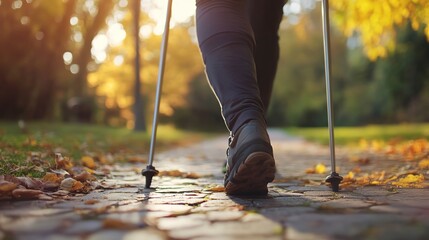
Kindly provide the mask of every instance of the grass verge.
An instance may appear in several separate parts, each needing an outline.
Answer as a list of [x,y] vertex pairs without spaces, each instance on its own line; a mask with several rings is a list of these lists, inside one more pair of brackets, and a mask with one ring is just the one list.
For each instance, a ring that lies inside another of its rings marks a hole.
[[[118,128],[88,124],[76,124],[44,122],[35,122],[27,123],[25,127],[19,127],[17,122],[0,122],[0,175],[8,174],[12,174],[16,176],[23,176],[28,175],[37,177],[41,171],[35,171],[34,162],[29,160],[32,153],[37,153],[43,162],[54,162],[54,153],[59,152],[68,157],[74,162],[79,161],[84,155],[110,155],[115,156],[115,160],[121,160],[125,156],[140,154],[145,154],[149,151],[150,137],[150,129],[146,132],[137,132],[124,128]],[[167,126],[159,125],[158,130],[156,148],[157,151],[176,146],[188,144],[208,137],[211,135],[194,132],[190,132],[179,130],[171,126]]]
[[[334,133],[335,137],[335,143],[339,145],[357,145],[359,141],[363,139],[368,140],[374,140],[389,141],[393,139],[398,140],[407,140],[423,138],[429,139],[429,123],[424,123],[420,124],[408,124],[386,125],[372,125],[357,127],[335,127]],[[329,145],[329,133],[327,127],[318,127],[316,128],[287,128],[285,129],[289,134],[302,137],[308,140],[317,142],[325,145]]]

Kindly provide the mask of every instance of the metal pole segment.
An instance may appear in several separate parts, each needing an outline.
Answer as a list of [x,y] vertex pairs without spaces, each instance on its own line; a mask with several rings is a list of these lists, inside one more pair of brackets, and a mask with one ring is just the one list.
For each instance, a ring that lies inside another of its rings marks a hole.
[[335,146],[334,135],[334,121],[333,112],[332,95],[332,91],[330,79],[331,68],[330,63],[331,63],[330,54],[330,32],[329,25],[330,27],[329,20],[329,5],[328,0],[322,0],[323,29],[324,56],[325,70],[326,93],[327,99],[327,110],[329,134],[330,139],[329,140],[330,150],[331,168],[331,172],[336,172]]
[[156,96],[154,110],[152,126],[152,132],[150,144],[149,160],[147,161],[150,167],[153,163],[155,146],[158,122],[158,118],[160,102],[164,72],[166,56],[167,51],[170,23],[172,8],[172,0],[168,0],[167,11],[163,37],[162,36],[161,51],[160,49],[161,54],[159,62],[158,77],[157,81]]

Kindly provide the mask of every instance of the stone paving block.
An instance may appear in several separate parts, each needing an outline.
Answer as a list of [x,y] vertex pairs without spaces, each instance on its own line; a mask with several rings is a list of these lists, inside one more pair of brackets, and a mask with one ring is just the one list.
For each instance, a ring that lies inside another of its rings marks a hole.
[[191,215],[177,216],[179,217],[162,218],[158,219],[156,226],[158,229],[163,230],[172,231],[170,230],[185,229],[198,227],[200,226],[208,223],[207,215],[203,214],[189,214]]
[[60,209],[44,208],[40,209],[28,208],[20,208],[16,209],[2,210],[0,214],[11,217],[23,217],[21,216],[31,217],[44,216],[61,214],[66,213],[72,211],[69,209]]
[[149,199],[148,202],[148,204],[175,204],[192,205],[197,205],[207,201],[207,199],[203,198],[189,198],[185,196],[175,196],[177,197],[159,198]]
[[314,206],[318,206],[321,208],[340,209],[360,208],[368,208],[373,205],[372,204],[360,199],[334,199],[336,200],[332,200],[313,205]]
[[51,207],[55,208],[68,209],[88,209],[86,210],[97,209],[106,208],[118,205],[118,202],[110,201],[103,199],[104,200],[99,200],[93,204],[86,204],[85,202],[81,200],[67,201],[60,202],[52,205]]
[[92,234],[87,237],[86,240],[114,240],[123,239],[123,238],[126,234],[126,232],[125,231],[113,230],[104,230]]
[[36,240],[81,240],[82,238],[78,236],[72,236],[56,234],[43,234],[25,233],[23,234],[19,233],[15,235],[14,234],[13,239],[18,240],[22,239],[23,240],[29,240],[27,239]]
[[206,213],[207,219],[212,222],[221,221],[236,221],[240,219],[245,215],[244,212],[240,211],[211,211]]
[[368,197],[379,196],[386,196],[394,194],[396,194],[396,193],[389,190],[382,186],[366,186],[364,187],[358,188],[353,191],[355,193],[363,195]]
[[67,219],[49,218],[27,217],[24,218],[21,218],[14,220],[2,225],[1,228],[6,231],[14,232],[29,233],[40,233],[53,232],[63,227]]
[[293,196],[295,197],[280,197],[269,199],[257,199],[253,200],[255,207],[260,208],[273,208],[289,206],[308,206],[312,203],[311,202],[310,200],[304,197],[297,197]]
[[123,236],[122,240],[166,240],[167,238],[167,236],[165,234],[165,233],[158,231],[154,229],[149,228],[145,228],[145,229],[136,230],[129,232]]
[[49,206],[51,204],[56,203],[56,201],[36,200],[27,200],[25,201],[1,201],[0,208],[0,212],[1,214],[2,210],[16,209],[29,209],[33,208],[34,209],[41,208],[45,208]]
[[421,208],[417,208],[409,207],[401,205],[397,205],[393,204],[395,205],[378,205],[370,207],[371,211],[387,213],[403,214],[415,216],[421,215],[425,215],[429,216],[429,210],[422,210]]
[[144,222],[145,218],[148,216],[148,212],[136,211],[132,212],[118,213],[107,213],[100,216],[99,215],[99,219],[111,219],[118,220],[129,225],[132,225],[141,227],[145,225]]
[[367,230],[376,226],[382,226],[386,224],[393,223],[402,224],[410,221],[411,220],[404,217],[398,216],[393,217],[389,214],[320,214],[312,213],[310,214],[296,215],[289,218],[285,224],[286,228],[286,238],[291,240],[298,239],[311,239],[317,236],[317,239],[333,239],[331,238],[343,239],[354,238],[359,239],[364,232],[365,234]]
[[292,186],[285,188],[288,190],[294,192],[303,192],[301,193],[308,191],[328,191],[332,190],[327,186],[323,185],[319,185],[315,186]]
[[243,222],[237,221],[220,222],[216,222],[209,224],[205,224],[201,226],[187,229],[181,229],[173,230],[169,232],[169,237],[176,239],[204,238],[210,238],[216,237],[219,239],[229,238],[234,237],[243,239],[247,239],[249,237],[264,239],[266,237],[274,237],[282,235],[283,229],[281,225],[275,222],[268,219],[262,219],[264,220]]
[[286,206],[288,207],[267,208],[261,209],[258,212],[262,215],[263,215],[267,218],[274,220],[272,221],[282,222],[286,221],[290,216],[313,212],[317,211],[314,208],[310,207],[292,207]]
[[135,202],[118,206],[114,206],[106,210],[108,211],[105,212],[110,213],[115,213],[128,212],[143,211],[147,210],[147,202],[145,201],[143,202]]
[[94,232],[101,229],[102,227],[102,222],[98,220],[81,220],[79,221],[74,221],[71,225],[66,227],[62,229],[61,230],[62,233],[70,235],[74,235],[89,233]]
[[149,204],[148,203],[147,208],[149,211],[162,212],[167,212],[171,214],[182,215],[190,212],[193,208],[193,207],[185,205],[177,205],[159,204]]

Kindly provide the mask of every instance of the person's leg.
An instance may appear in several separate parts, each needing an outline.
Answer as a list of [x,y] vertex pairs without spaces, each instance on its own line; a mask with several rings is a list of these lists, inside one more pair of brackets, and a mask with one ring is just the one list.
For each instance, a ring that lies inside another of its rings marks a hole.
[[227,157],[227,170],[224,183],[227,194],[267,194],[267,183],[274,179],[275,167],[271,144],[266,129],[264,110],[256,77],[256,72],[254,60],[254,50],[255,44],[252,30],[246,9],[247,0],[197,0],[197,12],[196,16],[198,40],[206,68],[206,72],[210,83],[220,103],[225,123],[232,133],[228,146]]
[[279,40],[278,31],[283,15],[283,7],[287,0],[248,0],[248,12],[256,43],[255,51],[254,52],[257,76],[258,85],[260,92],[261,99],[263,103],[265,114],[266,114],[269,106],[274,80],[276,74],[279,55]]
[[206,70],[210,84],[216,95],[220,103],[222,110],[222,114],[228,129],[234,133],[245,123],[251,120],[256,120],[265,124],[264,111],[263,104],[260,97],[260,93],[256,78],[256,72],[254,60],[254,38],[246,8],[247,0],[197,0],[197,10],[196,15],[197,35]]

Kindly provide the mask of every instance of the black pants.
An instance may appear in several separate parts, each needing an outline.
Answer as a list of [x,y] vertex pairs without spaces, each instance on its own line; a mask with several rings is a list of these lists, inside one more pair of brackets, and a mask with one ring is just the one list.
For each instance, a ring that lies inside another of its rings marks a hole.
[[206,72],[211,86],[217,97],[221,106],[223,116],[228,129],[234,133],[239,127],[250,120],[257,120],[265,123],[265,117],[269,104],[279,56],[278,30],[283,14],[282,8],[287,0],[196,0],[196,21],[198,41],[206,68]]

